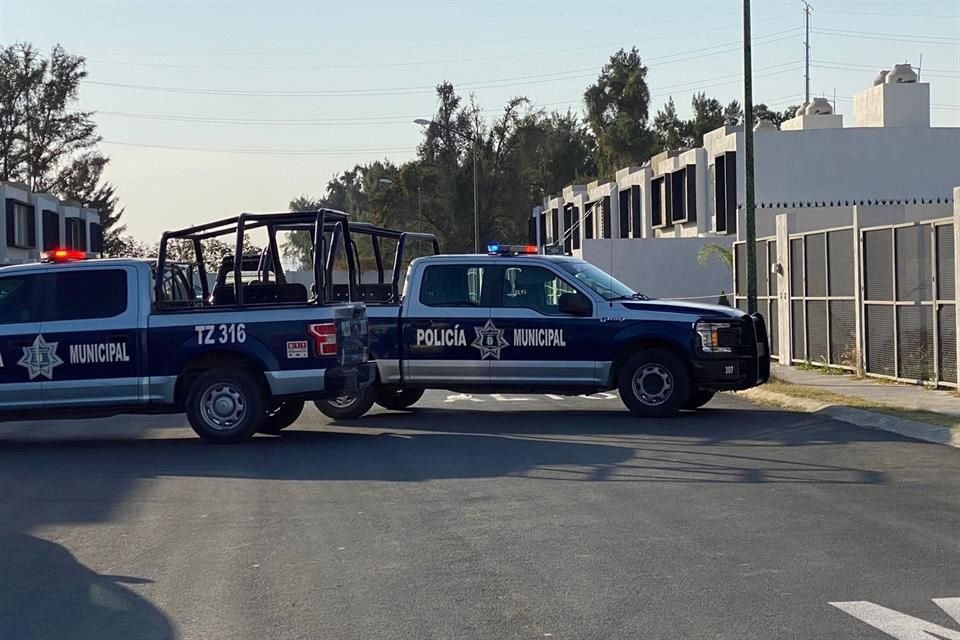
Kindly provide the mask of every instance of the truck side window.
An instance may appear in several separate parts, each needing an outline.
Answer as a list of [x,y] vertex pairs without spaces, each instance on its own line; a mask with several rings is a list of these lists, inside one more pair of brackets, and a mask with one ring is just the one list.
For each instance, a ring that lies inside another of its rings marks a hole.
[[48,302],[43,321],[77,320],[114,317],[123,313],[127,307],[127,273],[121,269],[80,269],[73,271],[55,272],[50,274],[50,295],[45,297]]
[[526,308],[534,310],[546,315],[559,315],[559,297],[565,293],[577,293],[577,290],[551,271],[538,267],[531,267],[509,266],[504,271],[503,294],[501,306],[507,308]]
[[40,321],[33,303],[33,296],[34,288],[40,286],[40,275],[17,275],[0,278],[0,324],[13,324]]
[[484,271],[482,267],[466,265],[433,265],[425,269],[420,292],[420,302],[426,306],[439,307],[479,307],[481,303],[481,297]]

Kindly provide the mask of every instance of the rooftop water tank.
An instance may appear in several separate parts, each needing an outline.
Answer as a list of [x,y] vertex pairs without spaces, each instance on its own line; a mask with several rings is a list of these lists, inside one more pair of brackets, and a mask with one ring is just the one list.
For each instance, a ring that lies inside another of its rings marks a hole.
[[754,132],[763,131],[776,131],[778,130],[776,126],[770,119],[763,118],[759,119],[754,127]]
[[873,87],[885,83],[887,74],[889,73],[889,70],[881,69],[873,81]]
[[913,69],[910,64],[897,64],[887,74],[885,80],[886,83],[916,83],[918,79],[916,72]]
[[833,109],[828,100],[822,97],[820,98],[814,98],[811,103],[807,104],[804,110],[804,115],[830,115],[833,113]]

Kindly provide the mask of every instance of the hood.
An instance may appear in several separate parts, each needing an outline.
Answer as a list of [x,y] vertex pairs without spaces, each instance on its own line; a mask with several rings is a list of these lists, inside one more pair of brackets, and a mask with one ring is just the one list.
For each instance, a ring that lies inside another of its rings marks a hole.
[[639,311],[684,314],[693,314],[705,317],[728,318],[740,318],[746,315],[743,310],[719,305],[684,301],[674,301],[651,299],[652,300],[619,301],[623,308],[633,311]]

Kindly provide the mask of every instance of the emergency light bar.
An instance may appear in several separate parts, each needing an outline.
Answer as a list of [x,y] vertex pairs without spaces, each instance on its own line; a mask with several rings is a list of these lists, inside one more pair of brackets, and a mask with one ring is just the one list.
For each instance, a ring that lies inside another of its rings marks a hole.
[[69,249],[57,249],[41,253],[41,262],[50,263],[58,263],[82,260],[88,259],[93,255],[84,251]]
[[538,254],[538,247],[535,245],[509,245],[491,244],[487,246],[488,251],[488,255],[497,255],[504,256],[523,255]]

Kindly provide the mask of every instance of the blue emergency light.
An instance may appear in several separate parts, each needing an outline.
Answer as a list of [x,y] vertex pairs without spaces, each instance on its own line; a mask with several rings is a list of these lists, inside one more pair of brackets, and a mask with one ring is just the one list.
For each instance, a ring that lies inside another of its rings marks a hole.
[[488,244],[488,255],[512,256],[521,255],[529,255],[538,253],[538,247],[535,245],[510,245]]

